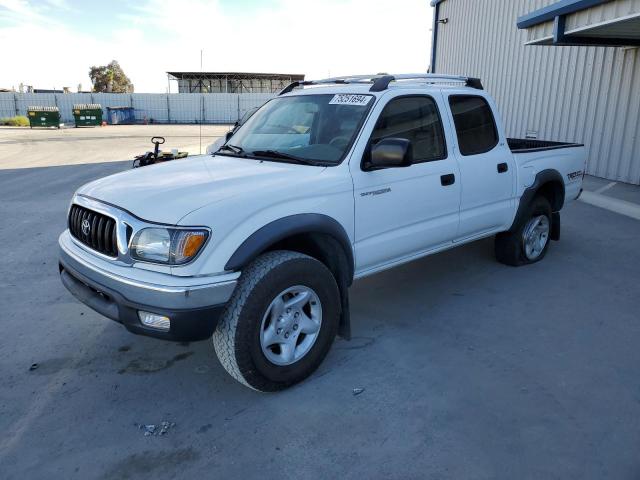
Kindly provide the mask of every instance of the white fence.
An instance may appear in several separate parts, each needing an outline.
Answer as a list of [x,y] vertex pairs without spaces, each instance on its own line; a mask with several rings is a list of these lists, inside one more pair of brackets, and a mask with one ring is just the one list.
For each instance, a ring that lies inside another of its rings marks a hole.
[[204,94],[198,93],[152,94],[136,93],[130,94],[87,93],[53,94],[49,93],[22,93],[0,92],[0,118],[25,115],[29,106],[58,106],[63,122],[73,123],[72,109],[74,104],[87,103],[91,104],[96,103],[103,107],[103,119],[107,119],[106,107],[133,107],[137,122],[172,123],[205,123],[216,124],[232,123],[239,119],[247,110],[261,105],[276,95],[261,93],[216,93]]

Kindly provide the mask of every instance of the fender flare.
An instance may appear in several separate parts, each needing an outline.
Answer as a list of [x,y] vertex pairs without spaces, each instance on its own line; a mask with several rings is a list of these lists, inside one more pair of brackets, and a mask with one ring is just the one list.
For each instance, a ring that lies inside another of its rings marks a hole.
[[272,245],[288,237],[299,234],[310,233],[326,234],[332,237],[340,244],[347,258],[348,268],[347,274],[350,284],[354,274],[354,256],[351,242],[343,226],[337,221],[331,217],[321,214],[306,213],[293,215],[281,218],[265,225],[249,236],[236,250],[225,265],[225,270],[236,271],[245,266]]
[[546,169],[537,173],[533,184],[525,189],[520,199],[517,211],[511,227],[508,231],[515,231],[525,219],[528,207],[541,187],[550,182],[561,184],[561,195],[556,205],[552,205],[552,210],[554,213],[560,211],[564,204],[565,192],[565,186],[562,175],[556,169]]

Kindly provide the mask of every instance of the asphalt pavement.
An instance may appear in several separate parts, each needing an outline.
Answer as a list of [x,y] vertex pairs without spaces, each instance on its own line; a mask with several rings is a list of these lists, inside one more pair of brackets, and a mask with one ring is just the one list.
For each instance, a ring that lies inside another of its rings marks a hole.
[[64,228],[67,205],[74,190],[89,180],[129,168],[129,161],[9,168],[0,134],[0,242],[4,248],[0,270],[0,478],[7,479],[244,478],[314,479],[318,478],[631,479],[640,477],[640,327],[638,301],[640,294],[640,221],[577,201],[562,211],[562,237],[539,264],[514,269],[494,261],[492,239],[475,242],[356,282],[351,290],[353,341],[337,340],[319,371],[302,384],[276,395],[252,392],[229,377],[218,363],[210,341],[180,344],[136,336],[73,299],[58,279],[57,237]]

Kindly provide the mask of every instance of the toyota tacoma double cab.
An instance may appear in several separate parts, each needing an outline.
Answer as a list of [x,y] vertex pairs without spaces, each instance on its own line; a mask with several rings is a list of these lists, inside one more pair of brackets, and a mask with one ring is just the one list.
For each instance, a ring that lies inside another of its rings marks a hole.
[[260,391],[276,391],[309,377],[326,356],[336,335],[350,338],[348,290],[353,281],[431,254],[489,236],[495,236],[495,256],[503,264],[518,266],[540,261],[560,234],[560,209],[580,195],[585,159],[583,145],[506,137],[494,103],[477,78],[423,74],[340,77],[317,81],[294,82],[260,108],[213,153],[114,174],[87,184],[75,192],[68,211],[68,228],[60,235],[59,271],[65,287],[83,303],[135,333],[169,340],[188,341],[212,338],[216,354],[227,372],[242,384]]

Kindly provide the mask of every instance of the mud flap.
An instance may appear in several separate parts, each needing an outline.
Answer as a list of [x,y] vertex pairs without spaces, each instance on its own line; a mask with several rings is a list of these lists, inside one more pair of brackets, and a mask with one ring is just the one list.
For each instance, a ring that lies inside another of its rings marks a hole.
[[556,241],[560,239],[561,226],[560,219],[560,212],[553,212],[551,219],[551,226],[550,239]]
[[349,294],[346,279],[341,279],[339,287],[340,292],[341,308],[341,312],[338,330],[338,335],[345,340],[351,340],[350,308],[349,305]]

